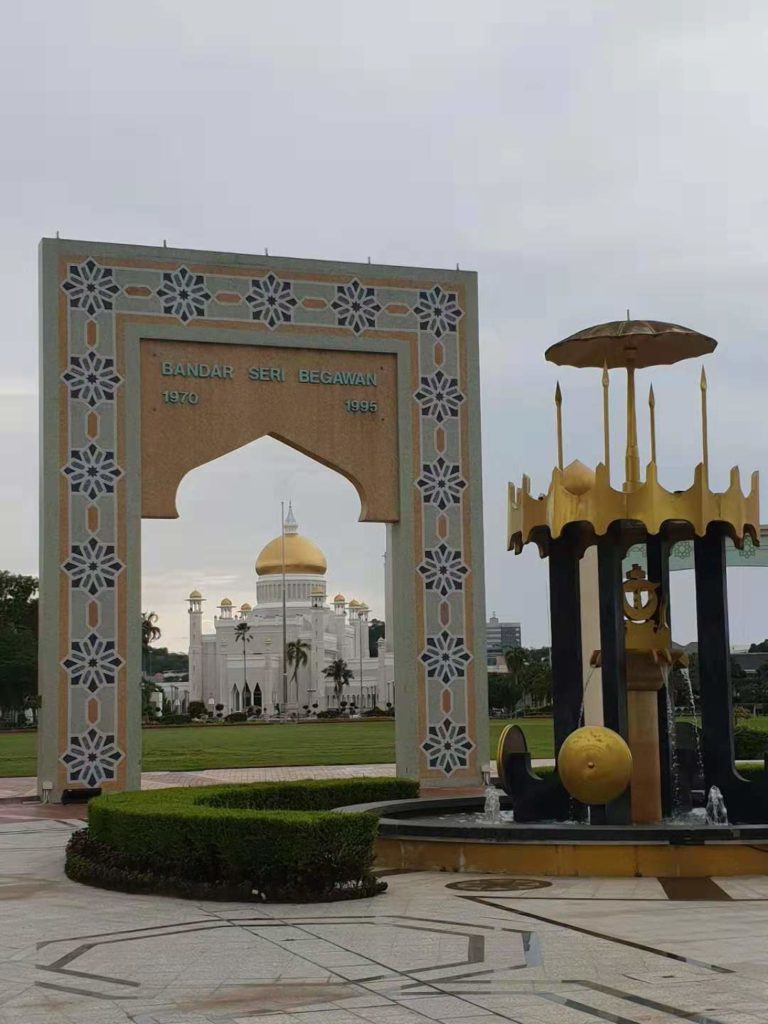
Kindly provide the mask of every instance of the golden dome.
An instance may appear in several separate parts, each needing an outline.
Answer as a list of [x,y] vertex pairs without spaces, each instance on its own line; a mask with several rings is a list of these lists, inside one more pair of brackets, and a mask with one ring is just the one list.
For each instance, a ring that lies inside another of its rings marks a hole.
[[228,598],[226,597],[221,600],[220,607],[231,607],[232,605],[232,601]]
[[369,606],[364,602],[359,603],[359,608],[363,610],[368,610]]
[[577,496],[581,496],[591,489],[595,484],[595,472],[578,460],[573,460],[563,471],[563,486],[570,492]]
[[346,600],[344,595],[340,593],[336,595],[334,599],[334,603],[345,603]]
[[201,600],[203,595],[197,590],[193,590],[189,596],[189,600]]
[[349,607],[352,608],[358,608],[360,607],[360,603],[357,599],[353,599],[353,600],[349,602]]
[[327,570],[326,558],[320,549],[308,538],[300,536],[298,532],[298,524],[290,504],[284,522],[284,533],[270,541],[262,550],[257,559],[255,569],[259,576],[281,574],[283,570],[283,538],[284,540],[285,572],[289,574],[311,574],[324,575]]
[[314,595],[320,595],[325,596],[325,589],[320,585],[316,585],[312,587],[311,594]]
[[246,602],[241,605],[241,606],[240,610],[244,612],[247,611],[251,611],[252,609],[251,605]]

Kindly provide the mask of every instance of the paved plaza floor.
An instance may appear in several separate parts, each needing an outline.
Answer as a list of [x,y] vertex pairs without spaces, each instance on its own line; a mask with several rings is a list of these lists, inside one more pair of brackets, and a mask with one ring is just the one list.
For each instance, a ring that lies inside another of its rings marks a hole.
[[668,1024],[685,1021],[701,1024],[755,1024],[768,1021],[768,878],[703,880],[689,886],[653,879],[547,879],[420,873],[392,874],[387,893],[370,900],[318,905],[276,905],[198,902],[105,892],[67,881],[62,870],[64,846],[72,830],[82,825],[64,808],[46,808],[47,818],[29,804],[5,804],[0,833],[0,1024],[493,1024],[500,1021],[521,1024]]

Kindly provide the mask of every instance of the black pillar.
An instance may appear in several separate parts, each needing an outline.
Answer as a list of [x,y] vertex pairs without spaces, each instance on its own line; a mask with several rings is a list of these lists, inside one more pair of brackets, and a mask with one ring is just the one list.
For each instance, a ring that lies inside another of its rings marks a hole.
[[734,774],[733,714],[730,669],[730,654],[727,597],[725,541],[721,524],[712,523],[703,538],[696,537],[694,542],[698,643],[697,659],[700,690],[700,705],[702,724],[702,751],[706,788],[716,784],[722,789]]
[[[623,606],[623,547],[620,524],[616,523],[598,541],[598,575],[603,711],[604,725],[616,732],[628,742],[628,724],[626,678],[625,625]],[[605,807],[598,818],[593,815],[594,823],[625,824],[631,820],[630,789]]]
[[603,713],[604,725],[618,733],[626,740],[628,736],[627,715],[625,636],[625,625],[623,609],[623,577],[622,564],[623,550],[618,529],[611,528],[608,533],[598,539],[598,575]]
[[[658,693],[657,713],[658,719],[662,814],[666,817],[674,812],[674,782],[672,753],[675,740],[669,733],[669,723],[667,688],[663,687]],[[666,602],[667,620],[671,631],[669,572],[669,542],[660,534],[647,537],[647,571],[649,581],[659,584],[657,594],[660,602]]]
[[550,608],[552,645],[551,649],[555,758],[567,736],[578,727],[583,695],[583,678],[579,567],[579,551],[575,541],[566,530],[562,536],[551,541],[549,552]]

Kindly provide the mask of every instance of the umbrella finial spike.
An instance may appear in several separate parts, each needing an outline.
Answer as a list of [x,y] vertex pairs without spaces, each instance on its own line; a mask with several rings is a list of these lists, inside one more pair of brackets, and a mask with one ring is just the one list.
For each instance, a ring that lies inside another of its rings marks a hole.
[[558,381],[556,385],[555,394],[556,416],[557,447],[558,457],[558,468],[562,471],[564,467],[563,448],[562,415],[562,392]]
[[650,417],[650,436],[651,462],[656,464],[656,433],[655,410],[655,397],[652,383],[650,384],[648,400]]
[[607,364],[607,358],[604,361],[602,377],[603,399],[604,450],[604,462],[607,472],[607,481],[610,486],[610,432],[609,409],[609,374]]

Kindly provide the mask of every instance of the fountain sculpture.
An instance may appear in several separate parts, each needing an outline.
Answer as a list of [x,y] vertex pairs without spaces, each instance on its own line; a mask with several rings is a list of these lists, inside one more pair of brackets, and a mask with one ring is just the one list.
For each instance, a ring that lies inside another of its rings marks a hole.
[[[626,320],[584,330],[547,349],[547,358],[558,364],[602,369],[605,455],[594,471],[576,460],[564,466],[561,390],[556,387],[557,461],[546,496],[534,497],[528,477],[509,489],[507,546],[518,553],[531,542],[548,561],[552,639],[553,710],[556,769],[547,776],[533,772],[523,730],[512,724],[502,732],[497,753],[498,791],[486,787],[485,793],[366,806],[379,814],[378,864],[385,867],[572,875],[700,875],[768,873],[768,858],[761,844],[768,838],[768,772],[749,782],[735,767],[724,541],[759,543],[758,476],[753,474],[749,494],[742,494],[738,468],[732,468],[728,489],[715,493],[709,483],[706,375],[701,374],[702,456],[688,491],[667,491],[658,480],[654,395],[650,391],[650,457],[642,479],[637,438],[635,370],[705,355],[716,348],[715,340],[675,324]],[[686,656],[672,644],[668,552],[679,540],[693,541],[695,559],[701,730],[687,721],[676,723],[669,676],[676,665],[685,678]],[[627,374],[627,435],[623,481],[612,486],[608,410],[609,370],[623,367]],[[581,559],[591,547],[597,548],[597,608],[581,598]],[[587,687],[598,669],[602,680],[602,724],[584,724]],[[599,622],[599,649],[582,652],[582,614]],[[646,547],[647,571],[637,564],[622,567],[629,548],[639,544]]]

